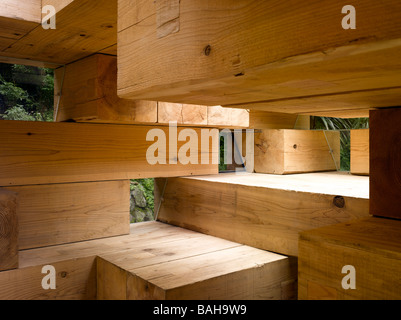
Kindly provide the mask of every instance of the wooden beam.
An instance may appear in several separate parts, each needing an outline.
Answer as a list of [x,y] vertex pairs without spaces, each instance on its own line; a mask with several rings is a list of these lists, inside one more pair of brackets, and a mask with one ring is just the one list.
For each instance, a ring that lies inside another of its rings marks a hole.
[[249,110],[249,116],[250,128],[255,129],[299,129],[310,130],[310,116],[284,113]]
[[[40,24],[23,37],[17,40],[0,52],[1,56],[40,61],[64,65],[111,47],[117,43],[117,1],[102,0],[96,1],[88,0],[70,1],[58,0],[50,1],[47,0],[43,3],[55,5],[56,11],[56,29],[52,29],[44,30]],[[41,15],[41,10],[39,10],[39,18]]]
[[28,33],[41,24],[41,0],[29,0],[25,1],[15,0],[3,0],[0,4],[0,51],[4,50],[16,41],[24,37]]
[[[137,297],[141,299],[163,297],[170,299],[206,299],[207,297],[226,300],[235,299],[294,299],[296,295],[296,259],[252,248],[236,243],[158,222],[153,221],[131,225],[131,234],[115,237],[21,251],[21,268],[11,273],[6,272],[0,273],[0,298],[11,299],[91,299],[95,298],[116,300]],[[57,275],[57,290],[42,290],[41,281],[45,275],[40,272],[44,265],[51,265],[55,267]],[[151,288],[155,288],[161,293],[158,297]],[[155,271],[161,276],[158,280],[154,275]]]
[[330,131],[292,130],[271,130],[267,129],[255,133],[254,166],[255,173],[284,174],[288,174],[309,172],[330,171],[338,170],[340,166],[340,132]]
[[47,6],[45,5],[50,5],[54,7],[56,11],[56,14],[72,3],[75,0],[42,0],[42,7]]
[[18,239],[19,227],[17,213],[17,194],[0,188],[0,271],[14,269],[18,268],[19,264],[18,254],[19,246]]
[[399,139],[401,132],[399,121],[401,121],[401,108],[390,108],[379,110],[371,111],[370,116],[370,196],[370,211],[372,215],[401,219],[401,213],[399,209],[401,204],[401,173],[399,169],[401,164],[401,140]]
[[369,206],[368,193],[369,183],[367,177],[362,177],[330,173],[306,174],[283,176],[260,174],[242,174],[229,173],[213,176],[209,176],[194,178],[180,178],[168,179],[158,219],[163,222],[175,225],[277,253],[294,256],[298,255],[298,235],[300,231],[313,229],[317,227],[369,216]]
[[277,111],[289,113],[295,113],[320,116],[332,116],[344,118],[367,117],[368,111],[376,108],[380,108],[398,105],[397,100],[401,93],[401,87],[388,88],[368,90],[322,95],[299,97],[252,103],[230,106],[235,107],[246,108],[251,110],[268,111],[273,112]]
[[[0,135],[4,138],[0,148],[2,156],[0,162],[0,185],[4,186],[61,183],[91,181],[122,180],[144,178],[214,174],[218,173],[218,163],[213,164],[213,159],[218,153],[218,145],[202,139],[201,129],[193,129],[194,136],[192,141],[198,146],[198,150],[191,148],[191,155],[186,159],[178,152],[187,141],[177,141],[174,130],[166,127],[149,127],[143,126],[65,123],[51,123],[8,121],[0,121]],[[218,142],[218,130],[211,130],[207,129],[213,140]],[[150,132],[156,136],[151,139],[148,135],[150,130],[158,130]],[[170,139],[177,143],[177,147],[168,143]],[[184,129],[177,128],[177,136]],[[158,143],[157,137],[161,139]]]
[[[372,217],[317,229],[301,233],[299,244],[299,273],[298,284],[300,300],[399,300],[401,296],[400,290],[401,250],[400,245],[401,241],[400,234],[401,222],[377,217]],[[350,285],[349,277],[355,276],[355,289],[348,289],[342,285],[343,281]],[[352,266],[355,270],[342,273],[344,266]]]
[[117,57],[100,54],[96,54],[68,65],[64,68],[57,69],[55,73],[55,104],[57,112],[56,117],[56,121],[61,121],[74,120],[78,122],[119,123],[135,123],[140,124],[153,123],[157,123],[157,102],[149,101],[137,101],[122,99],[117,96]]
[[350,130],[351,136],[351,144],[350,155],[351,159],[350,166],[350,170],[352,174],[363,175],[369,175],[370,170],[369,165],[369,129],[362,129],[358,130]]
[[180,125],[207,126],[208,124],[208,106],[197,105],[179,104],[163,102],[158,102],[158,117],[157,122],[160,124],[167,124],[170,122],[176,122]]
[[18,193],[19,205],[18,217],[19,223],[19,249],[23,250],[60,244],[129,234],[129,226],[130,222],[129,215],[130,198],[129,193],[129,179],[120,181],[115,181],[46,185],[13,187],[7,188],[12,191]]
[[[182,2],[178,12],[174,16],[179,22],[175,30],[166,36],[160,37],[158,33],[157,17],[160,12],[158,4],[139,1],[134,4],[128,0],[119,0],[121,21],[118,29],[119,55],[119,75],[118,92],[121,97],[135,99],[154,99],[162,101],[208,105],[236,106],[242,108],[249,108],[249,102],[270,104],[271,108],[264,111],[287,112],[282,110],[292,108],[295,114],[358,108],[368,109],[376,106],[368,103],[374,89],[381,95],[377,100],[378,105],[398,103],[401,84],[399,73],[400,65],[400,41],[399,37],[401,5],[395,0],[379,2],[371,0],[357,6],[358,27],[354,30],[343,30],[341,23],[345,16],[341,13],[342,5],[328,0],[300,5],[296,0],[286,4],[280,2],[223,0],[210,3],[201,0]],[[322,97],[329,105],[320,103],[317,107],[315,97]],[[398,94],[393,92],[390,98],[387,94],[391,88],[398,90]],[[298,103],[305,101],[303,108],[298,108]],[[349,106],[356,101],[359,105]],[[156,72],[159,76],[153,77]]]
[[122,99],[117,96],[117,57],[103,54],[96,54],[68,65],[64,68],[58,68],[55,72],[55,99],[54,99],[57,121],[64,121],[73,120],[77,122],[142,124],[154,124],[167,125],[171,122],[176,122],[181,126],[194,126],[228,128],[240,128],[249,126],[249,116],[246,110],[218,107],[211,107],[200,105],[179,104],[153,101],[138,101]]

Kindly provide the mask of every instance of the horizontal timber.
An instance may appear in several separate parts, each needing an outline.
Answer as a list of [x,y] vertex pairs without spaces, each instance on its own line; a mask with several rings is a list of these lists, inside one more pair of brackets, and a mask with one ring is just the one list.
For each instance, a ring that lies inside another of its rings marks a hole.
[[298,232],[350,220],[369,216],[369,179],[365,177],[354,176],[343,173],[317,173],[290,175],[286,176],[264,174],[229,173],[216,175],[190,178],[168,178],[158,218],[160,221],[212,235],[258,248],[283,254],[296,256],[298,252]]
[[[341,26],[341,5],[328,0],[317,3],[282,2],[218,0],[211,4],[202,0],[181,2],[179,10],[174,12],[175,29],[166,36],[160,36],[160,29],[157,23],[161,11],[159,4],[140,1],[130,7],[129,0],[120,0],[120,21],[118,26],[119,64],[118,92],[121,97],[133,99],[149,99],[189,104],[235,106],[245,108],[261,103],[259,110],[309,114],[347,110],[367,110],[378,107],[391,106],[399,103],[400,73],[400,41],[399,37],[401,6],[397,0],[367,1],[357,7],[358,27],[354,30],[344,30]],[[152,77],[157,71],[158,77]]]
[[[193,129],[197,136],[198,150],[192,152],[189,165],[177,160],[178,152],[185,142],[174,140],[177,145],[176,153],[173,145],[169,155],[169,128],[128,125],[98,124],[29,122],[17,121],[0,121],[0,134],[3,138],[0,150],[2,156],[0,160],[0,185],[4,186],[60,183],[93,181],[122,180],[144,178],[216,174],[218,170],[218,164],[212,164],[212,157],[218,153],[218,146],[206,140],[202,146],[200,129]],[[166,164],[151,165],[147,158],[148,149],[156,143],[152,141],[147,141],[148,132],[153,129],[166,138],[166,152],[160,151],[160,156]],[[209,132],[216,142],[218,131],[211,128]],[[210,164],[200,164],[208,159]],[[178,134],[184,129],[178,128]],[[171,138],[174,142],[173,131]]]

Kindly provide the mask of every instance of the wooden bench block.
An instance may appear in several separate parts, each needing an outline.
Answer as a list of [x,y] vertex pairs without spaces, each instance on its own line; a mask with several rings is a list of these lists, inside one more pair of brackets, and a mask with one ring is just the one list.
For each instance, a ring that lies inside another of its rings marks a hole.
[[[212,174],[218,173],[218,164],[213,164],[210,158],[208,164],[202,164],[201,152],[203,147],[203,156],[211,156],[219,152],[218,147],[211,143],[202,145],[199,142],[202,136],[199,129],[193,129],[197,135],[199,148],[193,151],[192,163],[187,164],[183,161],[177,160],[178,152],[186,142],[174,140],[177,144],[177,155],[173,152],[169,155],[169,128],[128,125],[70,123],[50,123],[11,121],[0,121],[0,134],[3,138],[0,148],[2,156],[0,160],[0,186],[43,184],[116,180],[125,180],[129,179]],[[150,164],[147,154],[155,155],[148,149],[156,144],[157,139],[147,142],[147,137],[150,130],[166,138],[166,143],[160,143],[159,155],[156,149],[155,156],[159,156],[166,164]],[[218,137],[218,130],[211,130],[211,136]],[[183,130],[178,127],[177,135]],[[171,145],[171,152],[176,149]],[[166,153],[161,149],[166,147]],[[174,142],[173,132],[171,138]]]
[[369,175],[369,129],[362,129],[360,130],[351,130],[351,147],[350,152],[351,160],[350,164],[351,168],[351,173],[359,175]]
[[[329,0],[300,4],[294,0],[290,3],[248,0],[239,2],[234,0],[207,1],[199,0],[181,2],[177,0],[149,3],[142,1],[119,0],[119,13],[120,21],[118,27],[119,57],[119,75],[118,92],[121,97],[133,99],[147,99],[191,104],[234,106],[251,109],[249,103],[270,103],[274,112],[282,112],[285,107],[292,108],[293,113],[304,113],[316,111],[333,111],[375,107],[368,104],[372,89],[383,93],[378,102],[382,107],[381,98],[391,103],[399,103],[399,83],[400,50],[399,31],[401,27],[401,4],[396,0],[376,1],[370,0],[356,6],[357,28],[353,30],[343,30],[341,22],[347,15],[341,13],[344,5]],[[388,88],[397,88],[398,92],[386,98]],[[316,102],[315,97],[324,103],[308,103],[309,98]],[[308,104],[301,112],[298,103]],[[356,96],[351,100],[347,95]],[[331,103],[327,107],[324,102]]]
[[129,186],[129,180],[81,183],[46,185],[11,187],[7,189],[18,193],[19,205],[18,217],[19,223],[19,249],[23,250],[60,244],[129,234],[130,219],[129,214],[130,201]]
[[370,211],[372,215],[392,218],[401,219],[401,213],[400,209],[401,205],[401,172],[400,168],[401,164],[401,142],[400,138],[401,132],[401,128],[399,124],[401,120],[401,108],[391,108],[371,111],[370,116]]
[[137,101],[122,99],[117,96],[117,57],[103,54],[96,54],[68,65],[62,68],[56,69],[55,76],[55,109],[58,110],[56,117],[56,121],[74,120],[80,122],[126,123],[157,123],[157,102],[151,101]]
[[166,185],[158,218],[160,221],[262,249],[282,254],[294,256],[298,256],[298,232],[369,216],[369,178],[335,173],[322,173],[291,175],[287,176],[260,174],[244,174],[226,173],[221,175],[187,178],[169,178]]
[[18,240],[19,226],[17,212],[17,194],[0,188],[0,271],[18,268],[19,261],[18,256],[19,245]]
[[[254,166],[255,173],[282,174],[288,174],[309,172],[330,171],[338,170],[340,166],[340,133],[333,131],[286,130],[264,130],[255,133]],[[332,150],[333,154],[329,151]]]
[[[56,29],[50,30],[42,28],[40,24],[42,17],[40,0],[37,10],[39,21],[35,28],[23,37],[2,51],[0,55],[3,56],[24,59],[28,65],[34,61],[41,61],[60,66],[79,60],[103,50],[113,47],[117,42],[117,1],[101,0],[96,1],[88,0],[73,1],[67,0],[44,0],[43,5],[49,4],[54,6],[56,10]],[[16,0],[25,7],[26,2],[33,2]]]
[[[299,244],[299,299],[304,300],[308,299],[367,300],[399,300],[401,296],[401,222],[377,217],[372,217],[317,229],[301,233]],[[343,281],[350,285],[350,278],[355,274],[355,289],[347,289],[343,287]],[[354,266],[355,273],[348,271],[342,273],[344,266]]]
[[[208,252],[201,254],[196,254],[187,250],[186,256],[180,258],[168,259],[164,258],[160,263],[142,267],[135,267],[135,261],[129,269],[125,269],[108,258],[98,258],[98,282],[102,295],[97,297],[101,300],[114,299],[123,300],[215,300],[282,300],[293,299],[297,296],[294,286],[296,282],[296,259],[282,256],[268,252],[245,246],[236,246],[236,247],[218,250],[209,248]],[[177,244],[176,249],[171,252],[181,249]],[[112,283],[106,279],[114,279]],[[128,266],[128,261],[123,263]],[[181,248],[185,250],[185,245]]]

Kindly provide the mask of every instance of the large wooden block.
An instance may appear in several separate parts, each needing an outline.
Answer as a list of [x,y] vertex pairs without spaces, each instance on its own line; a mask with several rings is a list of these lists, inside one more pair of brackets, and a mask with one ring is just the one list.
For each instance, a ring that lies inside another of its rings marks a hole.
[[[353,221],[304,232],[300,236],[298,261],[299,275],[299,299],[326,300],[399,300],[401,296],[401,231],[401,222],[377,217],[371,217],[365,219]],[[354,279],[355,289],[347,287],[353,283]],[[353,270],[348,268],[342,269],[347,266],[352,266]]]
[[111,123],[115,122],[126,123],[157,123],[157,102],[149,101],[137,101],[122,99],[117,96],[117,57],[103,54],[97,54],[67,65],[66,67],[57,69],[55,73],[55,97],[56,121],[62,121],[71,120],[87,122],[100,122]]
[[369,175],[370,170],[369,165],[369,129],[362,129],[360,130],[351,130],[351,140],[350,159],[351,157],[350,166],[350,170],[352,174],[363,175]]
[[129,210],[130,206],[129,180],[81,183],[11,187],[8,190],[18,193],[18,200],[19,208],[18,212],[19,228],[19,249],[23,250],[60,244],[129,234],[130,228]]
[[[102,300],[112,299],[117,300],[207,300],[283,300],[294,299],[296,295],[295,287],[296,281],[296,259],[287,257],[245,246],[239,246],[231,248],[216,250],[211,248],[205,253],[196,255],[195,252],[187,253],[186,257],[172,259],[169,261],[165,258],[156,265],[150,265],[142,267],[135,267],[135,262],[127,269],[121,268],[120,264],[102,258],[98,258],[98,282],[103,294],[97,297]],[[114,279],[113,283],[107,282],[107,279]],[[128,264],[127,260],[124,264]]]
[[401,213],[400,209],[401,203],[401,173],[400,169],[401,161],[401,142],[400,138],[401,130],[399,124],[401,120],[401,108],[392,108],[387,109],[371,111],[370,116],[370,209],[371,215],[401,219]]
[[354,219],[365,217],[369,216],[369,185],[368,178],[334,173],[326,173],[291,175],[287,176],[260,174],[243,174],[228,173],[212,176],[168,179],[167,184],[162,183],[160,187],[163,200],[161,204],[158,220],[164,222],[262,249],[287,255],[296,256],[298,252],[298,236],[299,232]]
[[0,188],[0,271],[18,268],[18,253],[19,247],[18,238],[19,228],[17,212],[17,194]]
[[308,172],[331,171],[338,170],[340,166],[340,133],[333,131],[286,130],[263,130],[255,133],[254,164],[255,173],[284,174],[288,174]]
[[[8,121],[0,121],[0,135],[3,139],[0,148],[2,156],[0,160],[0,186],[43,184],[133,179],[138,178],[145,178],[213,174],[218,173],[218,163],[213,164],[213,155],[219,154],[218,145],[204,141],[200,129],[193,129],[192,141],[198,145],[198,150],[191,148],[191,159],[183,159],[179,151],[187,141],[177,141],[177,137],[183,129],[179,128],[175,131],[165,127],[155,127],[103,124],[61,123],[51,123]],[[210,130],[211,140],[218,141],[218,130]],[[159,154],[155,145],[159,136],[162,141],[158,141]],[[153,157],[158,157],[159,162],[153,165]],[[191,161],[186,164],[185,160]]]
[[[182,2],[176,1],[141,1],[119,0],[118,40],[119,44],[119,75],[118,92],[121,97],[136,99],[152,99],[182,103],[231,106],[247,108],[249,103],[270,103],[275,112],[283,112],[283,107],[291,107],[294,113],[301,113],[297,102],[309,104],[301,112],[347,110],[372,107],[365,97],[370,96],[372,90],[383,90],[382,99],[389,88],[400,88],[400,79],[397,71],[400,66],[400,50],[399,31],[401,27],[401,5],[397,0],[375,1],[365,1],[356,5],[357,29],[347,30],[342,29],[342,20],[348,18],[341,12],[345,5],[329,0],[299,4],[296,0],[288,2],[222,0],[216,1],[195,0]],[[350,102],[355,99],[345,99],[337,94],[354,95],[360,104],[357,108]],[[308,103],[309,98],[322,98],[331,105]],[[397,104],[399,95],[393,93],[386,101]]]

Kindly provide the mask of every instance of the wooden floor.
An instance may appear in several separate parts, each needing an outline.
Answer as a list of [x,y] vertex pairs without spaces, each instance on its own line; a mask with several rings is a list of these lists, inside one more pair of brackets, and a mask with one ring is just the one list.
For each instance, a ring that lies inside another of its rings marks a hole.
[[[132,225],[130,235],[74,243],[49,247],[20,251],[19,260],[19,269],[0,272],[0,299],[63,299],[110,299],[114,300],[133,299],[201,299],[296,299],[296,285],[297,267],[295,259],[188,230],[158,222],[146,222]],[[44,265],[51,265],[55,267],[57,275],[57,290],[43,290],[40,283],[45,276],[41,271]]]

